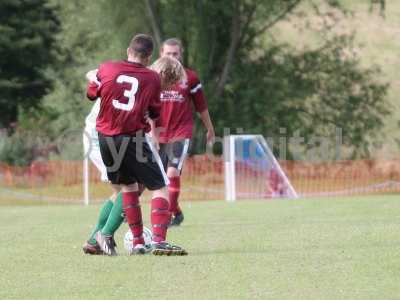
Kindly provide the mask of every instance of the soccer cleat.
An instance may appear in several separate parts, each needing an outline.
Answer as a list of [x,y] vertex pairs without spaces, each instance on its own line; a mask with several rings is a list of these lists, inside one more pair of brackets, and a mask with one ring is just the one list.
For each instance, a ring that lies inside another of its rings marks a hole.
[[96,255],[103,255],[103,251],[100,248],[99,244],[96,242],[97,243],[93,245],[88,242],[86,242],[83,246],[83,251],[85,254]]
[[167,242],[161,242],[159,243],[153,243],[152,246],[152,253],[153,255],[162,256],[166,255],[167,256],[183,256],[188,255],[188,252],[181,247],[180,246],[172,245]]
[[117,256],[117,253],[115,249],[116,244],[115,243],[113,236],[108,236],[104,235],[99,231],[98,233],[97,231],[95,238],[100,248],[103,252],[105,254],[109,256]]
[[180,214],[175,215],[171,221],[169,226],[180,226],[180,225],[183,221],[184,220],[184,216],[183,213],[178,213]]
[[150,252],[152,250],[151,246],[147,245],[139,244],[137,244],[130,250],[129,255],[143,255]]
[[117,245],[115,241],[114,236],[111,236],[112,243],[113,243],[115,249],[117,246]]

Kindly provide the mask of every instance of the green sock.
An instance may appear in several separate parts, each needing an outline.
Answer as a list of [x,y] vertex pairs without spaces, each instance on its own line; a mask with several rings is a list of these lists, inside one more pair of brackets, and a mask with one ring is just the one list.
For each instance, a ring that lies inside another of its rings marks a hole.
[[112,235],[115,233],[122,223],[124,219],[123,214],[122,197],[122,193],[119,193],[116,199],[113,207],[110,213],[106,223],[104,226],[101,230],[101,232],[105,235]]
[[105,201],[100,210],[100,211],[97,223],[88,241],[91,244],[96,244],[95,235],[106,223],[112,209],[114,205],[112,201],[110,200],[106,200],[108,201]]

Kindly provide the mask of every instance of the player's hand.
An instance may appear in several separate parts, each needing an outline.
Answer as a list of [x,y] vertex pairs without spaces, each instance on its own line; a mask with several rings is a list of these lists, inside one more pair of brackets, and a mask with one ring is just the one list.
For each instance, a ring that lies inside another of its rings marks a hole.
[[97,75],[98,69],[93,69],[95,70],[91,70],[86,73],[86,78],[89,82],[98,84],[99,85],[100,85],[99,80],[98,82]]
[[145,115],[146,122],[150,124],[151,129],[149,133],[149,134],[151,137],[151,141],[153,144],[156,150],[159,151],[160,147],[159,145],[157,129],[155,126],[155,122],[149,116],[149,112],[146,112]]
[[156,150],[159,151],[160,149],[160,145],[158,140],[159,139],[153,136],[152,138],[153,144]]
[[207,137],[206,135],[207,140],[207,144],[210,145],[214,142],[215,138],[215,132],[213,128],[210,128],[207,132]]
[[157,151],[161,150],[160,149],[159,140],[158,141],[158,136],[155,131],[156,130],[151,130],[149,133],[149,134],[151,138],[151,142]]

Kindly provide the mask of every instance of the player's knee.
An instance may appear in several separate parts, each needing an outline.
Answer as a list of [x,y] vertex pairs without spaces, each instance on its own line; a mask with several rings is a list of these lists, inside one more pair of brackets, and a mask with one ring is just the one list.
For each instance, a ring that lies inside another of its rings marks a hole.
[[136,183],[132,184],[126,185],[122,185],[122,192],[126,192],[124,193],[131,192],[137,192],[138,190],[138,184]]
[[168,191],[167,187],[163,187],[163,188],[153,191],[153,198],[161,198],[168,199]]
[[144,184],[138,184],[138,194],[140,197],[146,188]]
[[112,186],[113,193],[112,198],[114,200],[115,200],[118,194],[121,190],[122,186],[121,188],[121,185],[115,184],[110,185]]
[[168,177],[176,177],[180,176],[180,173],[178,169],[174,167],[168,167],[167,174]]

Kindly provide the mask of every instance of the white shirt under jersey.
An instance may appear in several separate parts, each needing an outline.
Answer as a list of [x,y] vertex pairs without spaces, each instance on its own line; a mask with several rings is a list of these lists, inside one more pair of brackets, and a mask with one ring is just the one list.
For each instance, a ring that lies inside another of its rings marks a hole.
[[85,120],[85,126],[83,140],[85,155],[87,155],[93,163],[101,173],[101,181],[108,181],[106,168],[102,160],[100,150],[98,137],[98,133],[96,129],[96,120],[99,113],[100,107],[100,99],[101,98],[97,99],[88,115]]
[[[100,150],[98,137],[98,133],[96,129],[96,120],[100,110],[100,104],[101,100],[99,97],[95,102],[90,112],[85,120],[85,125],[83,141],[85,150],[85,154],[87,154],[92,162],[93,162],[101,173],[101,181],[108,181],[107,175],[106,168],[102,160]],[[157,151],[155,150],[151,141],[151,136],[146,133],[146,138],[157,160],[161,169],[163,170],[162,164]],[[168,182],[168,179],[165,180]],[[166,174],[164,177],[166,178]]]
[[85,121],[85,127],[87,132],[88,132],[91,136],[93,131],[96,131],[96,120],[100,110],[100,103],[101,101],[99,97],[95,102],[90,112],[86,118]]

